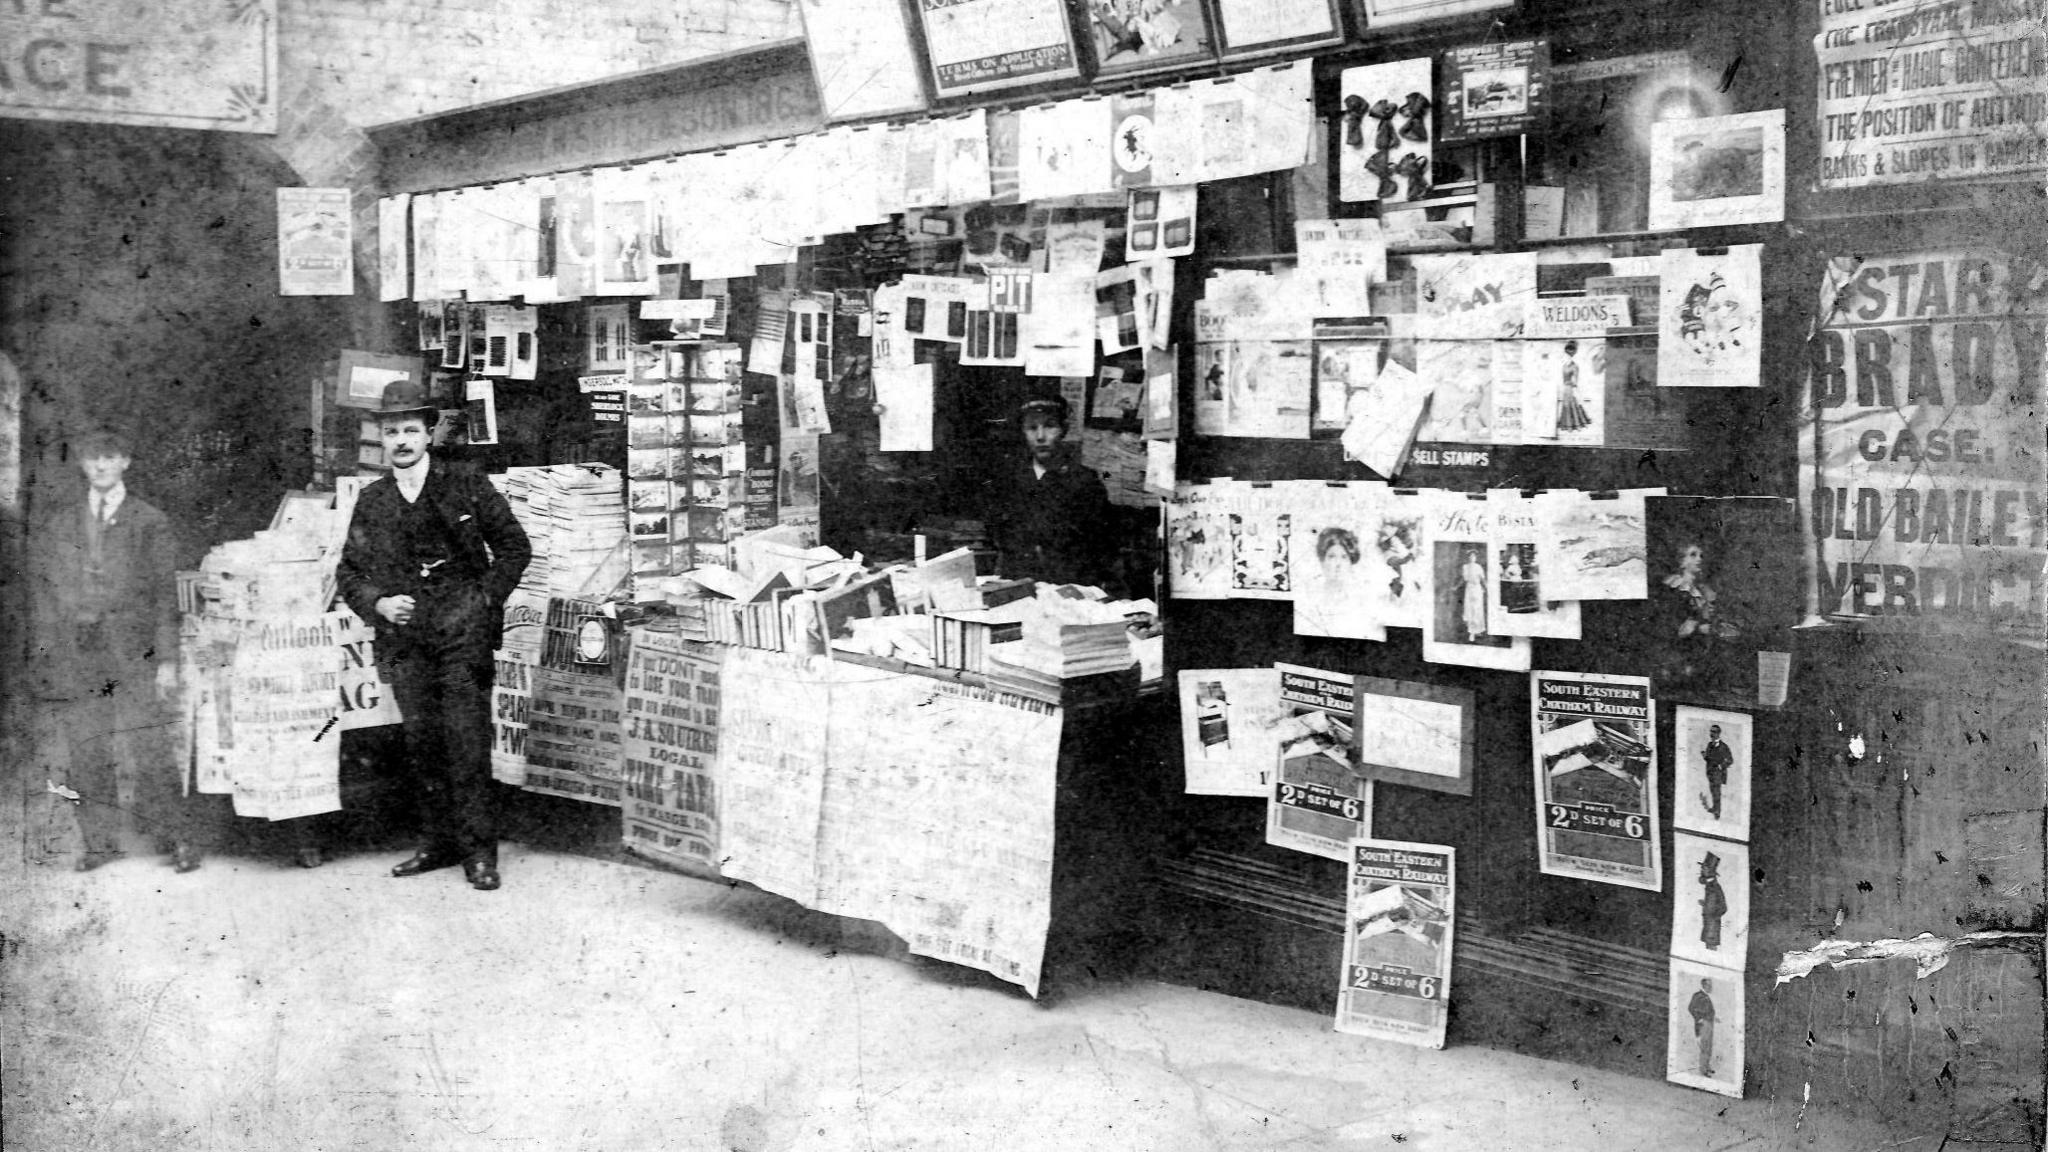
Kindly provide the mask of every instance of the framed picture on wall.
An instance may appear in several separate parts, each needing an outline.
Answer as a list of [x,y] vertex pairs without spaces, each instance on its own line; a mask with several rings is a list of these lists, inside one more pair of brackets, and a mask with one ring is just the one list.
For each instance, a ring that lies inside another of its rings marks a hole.
[[1356,14],[1362,26],[1367,29],[1447,18],[1491,10],[1515,8],[1515,0],[1354,0]]
[[923,37],[935,97],[940,99],[1081,77],[1078,52],[1064,0],[913,0],[919,34]]
[[1089,43],[1094,63],[1094,74],[1103,77],[1137,74],[1210,61],[1216,56],[1216,40],[1207,7],[1210,0],[1077,0],[1081,34]]
[[1475,696],[1470,690],[1431,684],[1360,676],[1355,679],[1354,743],[1358,770],[1369,779],[1465,796],[1472,795],[1474,770]]
[[802,0],[799,7],[821,103],[828,121],[924,110],[928,97],[920,81],[921,67],[911,40],[904,0]]
[[1225,57],[1250,55],[1339,43],[1343,38],[1342,24],[1336,0],[1215,0],[1219,44]]

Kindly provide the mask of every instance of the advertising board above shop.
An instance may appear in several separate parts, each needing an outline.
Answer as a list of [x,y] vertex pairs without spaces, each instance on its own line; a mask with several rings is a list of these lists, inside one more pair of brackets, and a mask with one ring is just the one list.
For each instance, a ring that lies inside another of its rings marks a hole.
[[137,0],[12,0],[0,5],[0,117],[266,133],[276,132],[277,0],[240,0],[236,3],[168,4]]
[[699,151],[802,134],[822,128],[825,118],[804,40],[797,38],[622,77],[370,128],[382,156],[381,174],[387,191],[405,192],[518,179],[542,173]]

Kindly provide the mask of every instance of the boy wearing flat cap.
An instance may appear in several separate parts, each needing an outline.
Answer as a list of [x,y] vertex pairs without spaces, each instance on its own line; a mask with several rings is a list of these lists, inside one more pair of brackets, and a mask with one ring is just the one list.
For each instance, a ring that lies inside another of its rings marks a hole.
[[1006,577],[1101,586],[1115,595],[1120,589],[1108,587],[1115,579],[1117,543],[1112,509],[1099,476],[1080,464],[1064,441],[1069,405],[1058,395],[1043,395],[1024,400],[1017,412],[1024,454],[1006,461],[991,486],[987,528],[1000,554],[998,569]]

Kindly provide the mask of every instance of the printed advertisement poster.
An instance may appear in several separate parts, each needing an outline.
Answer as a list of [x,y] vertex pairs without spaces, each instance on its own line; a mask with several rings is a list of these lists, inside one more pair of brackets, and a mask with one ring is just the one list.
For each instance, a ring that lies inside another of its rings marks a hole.
[[1737,1098],[1743,1095],[1745,1032],[1743,973],[1674,957],[1671,961],[1668,1012],[1667,1081]]
[[1279,776],[1269,794],[1266,843],[1337,860],[1350,859],[1349,841],[1369,834],[1371,824],[1372,784],[1352,767],[1355,700],[1352,676],[1292,665],[1275,664],[1280,676]]
[[740,647],[728,651],[721,700],[719,749],[715,777],[724,790],[720,808],[720,864],[724,878],[752,883],[765,890],[809,905],[817,900],[816,849],[823,793],[832,676],[848,666],[787,653]]
[[342,662],[339,682],[340,702],[337,730],[342,731],[401,723],[402,719],[390,686],[375,664],[374,630],[352,611],[344,608],[327,615],[342,653]]
[[2039,5],[2024,3],[1978,3],[1965,6],[1943,0],[1908,0],[1872,11],[1850,4],[1823,4],[1814,48],[1817,60],[1817,136],[1821,152],[1817,177],[1822,189],[1980,178],[2041,170],[2048,165],[2048,138],[2041,130],[2045,112],[2040,83],[2047,47]]
[[1802,414],[1799,476],[1813,478],[1799,490],[1806,548],[1809,614],[1904,617],[1898,624],[1999,629],[2038,639],[2043,617],[2044,511],[2038,409],[2042,392],[2048,287],[2038,266],[1993,250],[1948,250],[1836,258],[1820,288],[1822,316]]
[[1183,670],[1178,673],[1179,696],[1187,794],[1265,797],[1270,792],[1277,763],[1278,733],[1283,715],[1280,699],[1280,673],[1274,668]]
[[1531,673],[1532,729],[1540,870],[1544,873],[1654,891],[1662,889],[1662,874],[1658,819],[1654,713],[1648,678],[1544,671]]
[[524,787],[527,791],[610,805],[620,804],[621,690],[608,674],[596,676],[539,666],[532,671],[533,693],[529,711]]
[[1785,544],[1797,530],[1792,501],[1769,497],[1665,497],[1645,500],[1649,598],[1602,619],[1613,632],[1591,637],[1594,642],[1630,647],[1636,654],[1635,670],[1651,677],[1660,700],[1744,707],[1782,706],[1788,688],[1780,665],[1788,665],[1800,591],[1797,554]]
[[623,841],[627,850],[696,870],[714,870],[718,857],[718,795],[716,769],[724,646],[691,642],[672,632],[636,627],[629,634],[621,752],[623,777],[622,820]]
[[1455,47],[1444,55],[1441,83],[1440,141],[1454,143],[1490,137],[1521,135],[1538,129],[1546,123],[1550,47],[1547,38]]
[[940,98],[1079,76],[1078,58],[1062,0],[915,0],[934,80],[934,92]]
[[1349,845],[1344,957],[1334,1029],[1438,1049],[1445,1043],[1455,919],[1455,849],[1445,846],[1358,838]]
[[352,295],[354,287],[351,192],[346,188],[277,188],[276,195],[278,219],[279,293],[284,296]]
[[1651,179],[1648,220],[1653,230],[1774,222],[1784,218],[1785,170],[1785,112],[1781,109],[1736,115],[1655,122],[1651,129]]

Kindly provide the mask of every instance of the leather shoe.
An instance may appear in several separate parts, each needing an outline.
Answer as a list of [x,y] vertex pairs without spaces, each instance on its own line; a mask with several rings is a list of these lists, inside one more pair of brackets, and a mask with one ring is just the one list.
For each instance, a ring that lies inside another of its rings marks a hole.
[[295,861],[298,867],[309,869],[320,867],[323,862],[323,855],[321,849],[316,846],[306,846],[298,849],[295,855]]
[[113,861],[122,854],[118,852],[88,852],[81,855],[74,864],[74,871],[81,873],[90,872]]
[[394,866],[391,871],[392,876],[401,878],[414,876],[426,872],[449,867],[461,862],[461,858],[449,852],[436,850],[421,850],[411,857]]
[[202,852],[191,844],[180,842],[173,847],[173,863],[174,871],[181,874],[199,870],[202,862]]
[[469,858],[463,861],[465,877],[473,888],[480,891],[496,891],[501,885],[501,879],[494,859],[480,854]]

